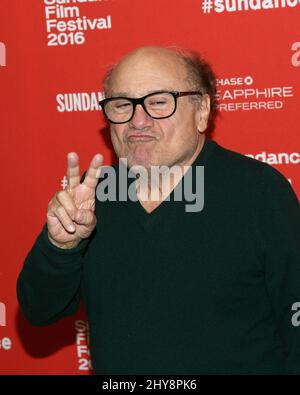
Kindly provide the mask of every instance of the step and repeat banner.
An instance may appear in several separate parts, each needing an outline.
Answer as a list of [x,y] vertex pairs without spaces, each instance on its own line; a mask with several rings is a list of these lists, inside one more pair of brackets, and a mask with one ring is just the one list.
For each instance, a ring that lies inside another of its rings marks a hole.
[[211,64],[218,78],[217,95],[219,113],[211,137],[225,147],[268,163],[280,171],[290,182],[299,198],[300,194],[300,131],[299,124],[300,100],[300,0],[0,0],[0,105],[1,155],[1,252],[0,275],[0,374],[89,374],[93,371],[89,353],[89,328],[82,308],[76,315],[47,327],[33,327],[23,317],[19,309],[16,296],[16,280],[28,252],[46,220],[47,205],[54,193],[66,185],[66,157],[68,152],[75,151],[79,154],[81,170],[85,170],[94,154],[100,152],[105,156],[104,164],[111,164],[115,161],[108,130],[97,102],[103,98],[102,79],[107,69],[130,50],[145,45],[174,45],[198,51]]

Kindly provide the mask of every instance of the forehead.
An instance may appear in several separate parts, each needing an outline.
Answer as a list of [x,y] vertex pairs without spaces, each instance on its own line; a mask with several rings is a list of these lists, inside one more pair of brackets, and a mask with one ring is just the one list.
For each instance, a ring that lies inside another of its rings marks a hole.
[[116,66],[111,76],[110,85],[110,95],[126,94],[132,96],[139,96],[159,90],[180,90],[186,87],[186,69],[183,64],[174,53],[167,51],[142,51],[127,57]]

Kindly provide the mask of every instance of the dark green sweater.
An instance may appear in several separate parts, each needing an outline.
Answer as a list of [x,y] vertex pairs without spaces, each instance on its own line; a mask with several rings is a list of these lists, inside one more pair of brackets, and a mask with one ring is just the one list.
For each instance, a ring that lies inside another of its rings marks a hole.
[[76,312],[82,299],[90,325],[92,360],[96,374],[249,374],[300,373],[300,327],[292,325],[293,304],[300,301],[300,225],[299,202],[288,181],[276,170],[268,165],[226,149],[211,140],[207,140],[191,169],[195,175],[195,165],[204,165],[205,183],[205,201],[203,210],[195,213],[185,213],[185,202],[171,201],[165,201],[149,215],[138,202],[96,202],[97,226],[89,240],[84,240],[73,250],[61,250],[48,241],[46,224],[28,255],[18,281],[18,299],[25,316],[33,325],[46,325]]

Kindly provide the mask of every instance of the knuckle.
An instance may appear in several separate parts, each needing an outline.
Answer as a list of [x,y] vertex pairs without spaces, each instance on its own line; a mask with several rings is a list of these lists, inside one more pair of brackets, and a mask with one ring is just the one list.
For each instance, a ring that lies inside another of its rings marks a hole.
[[87,210],[86,213],[86,217],[87,221],[91,222],[92,218],[92,212],[89,210]]
[[48,204],[47,208],[47,212],[55,212],[57,207],[59,204],[55,197],[53,197]]
[[53,200],[52,198],[49,202],[47,208],[49,212],[53,207],[55,205],[53,204]]
[[88,224],[91,226],[95,226],[96,224],[96,218],[93,212],[89,211],[88,219],[89,217]]
[[73,217],[75,216],[76,208],[74,203],[72,202],[74,201],[66,201],[62,203],[62,205],[68,214],[69,216]]
[[56,197],[58,200],[62,200],[60,199],[64,198],[65,194],[65,191],[63,190],[59,191],[56,193]]
[[56,212],[59,216],[63,216],[65,215],[65,211],[63,207],[64,206],[59,205],[61,206],[59,206],[56,208]]
[[70,187],[72,186],[67,186],[69,187],[66,187],[64,191],[66,194],[67,195],[71,198],[73,199],[74,193],[72,188]]
[[73,220],[75,218],[76,210],[74,207],[70,207],[72,208],[69,208],[68,212],[69,214],[72,218]]

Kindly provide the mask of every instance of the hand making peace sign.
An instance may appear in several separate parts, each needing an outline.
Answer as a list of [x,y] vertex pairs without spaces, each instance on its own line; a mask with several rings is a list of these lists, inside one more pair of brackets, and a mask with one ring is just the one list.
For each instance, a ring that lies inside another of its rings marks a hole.
[[70,152],[67,158],[67,172],[68,186],[63,190],[57,192],[48,204],[47,217],[48,236],[50,241],[56,246],[64,249],[68,249],[76,247],[82,239],[86,239],[90,236],[96,225],[95,206],[95,192],[100,174],[100,167],[103,162],[103,158],[101,154],[96,154],[93,158],[87,171],[84,181],[80,184],[79,158],[75,152]]

